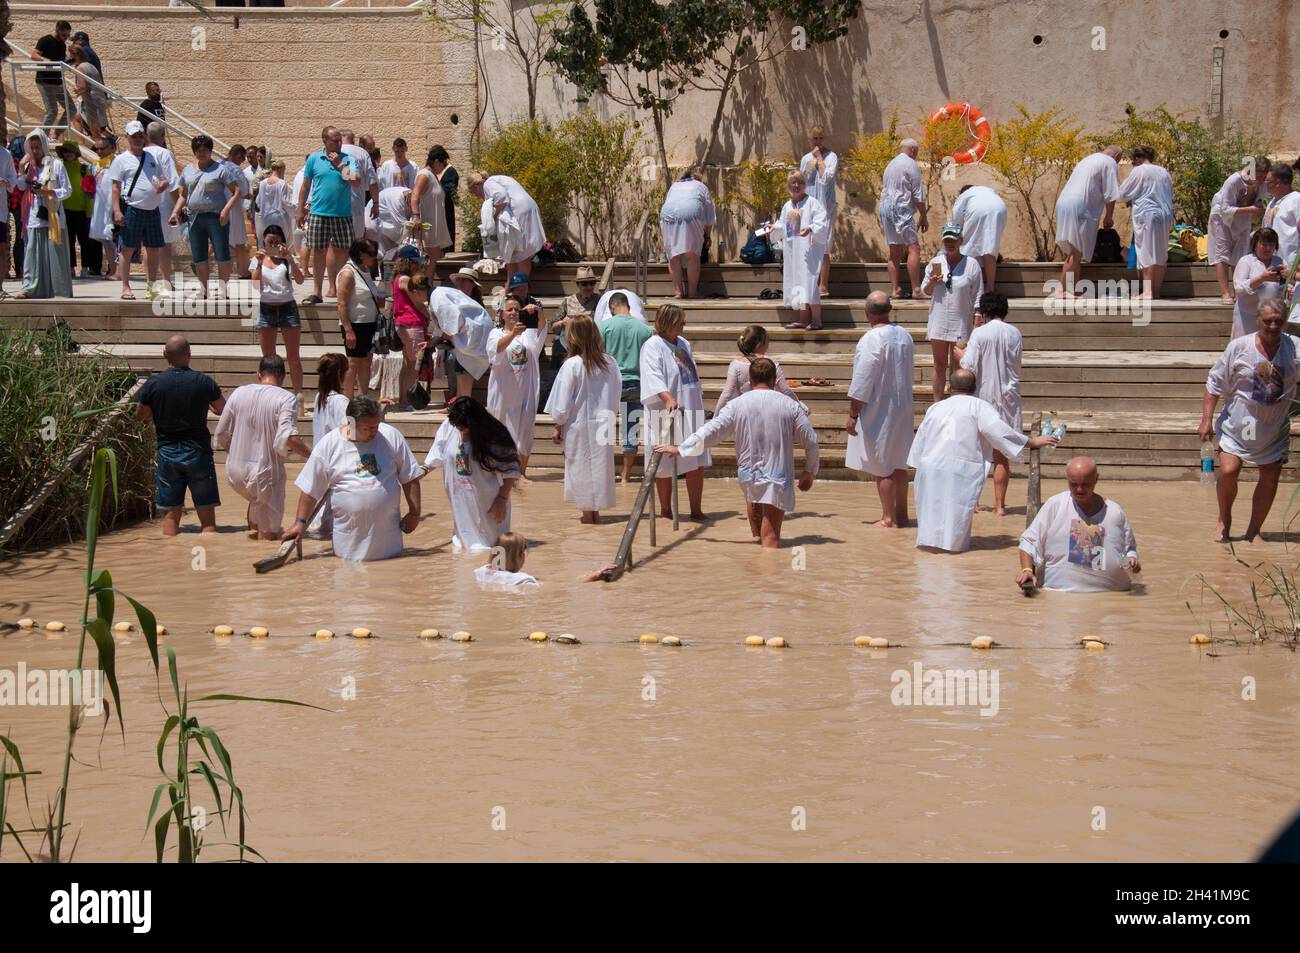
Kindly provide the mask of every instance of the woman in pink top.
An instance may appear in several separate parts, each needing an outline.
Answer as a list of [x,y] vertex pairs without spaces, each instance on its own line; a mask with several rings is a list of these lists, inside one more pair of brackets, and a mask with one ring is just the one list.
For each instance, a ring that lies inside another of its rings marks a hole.
[[393,312],[395,328],[402,342],[404,359],[400,380],[400,386],[403,404],[399,409],[407,410],[412,409],[404,403],[406,394],[416,380],[418,361],[427,341],[430,318],[427,303],[429,283],[422,267],[423,260],[417,255],[403,255],[400,251],[396,262],[393,289]]
[[[750,325],[745,328],[737,342],[742,357],[732,360],[729,366],[726,381],[715,408],[714,415],[718,415],[728,402],[746,392],[750,389],[749,366],[755,357],[766,356],[768,348],[768,337],[765,329],[758,325]],[[774,389],[798,401],[798,397],[789,386],[779,363],[775,362],[776,368],[776,381]]]

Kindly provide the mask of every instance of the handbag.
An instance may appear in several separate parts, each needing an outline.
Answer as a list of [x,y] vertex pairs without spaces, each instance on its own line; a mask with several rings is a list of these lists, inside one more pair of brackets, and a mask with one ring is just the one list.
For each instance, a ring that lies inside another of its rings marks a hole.
[[405,396],[406,400],[415,410],[424,410],[429,404],[431,399],[429,387],[418,381],[407,390]]

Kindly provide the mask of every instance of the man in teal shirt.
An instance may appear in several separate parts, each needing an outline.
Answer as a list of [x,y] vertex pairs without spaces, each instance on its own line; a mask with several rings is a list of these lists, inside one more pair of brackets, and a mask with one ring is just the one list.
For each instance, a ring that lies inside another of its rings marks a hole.
[[303,300],[304,305],[322,304],[322,278],[328,269],[328,296],[334,297],[336,277],[343,266],[354,237],[352,226],[352,183],[360,179],[356,160],[343,151],[341,135],[337,127],[329,126],[322,130],[323,148],[309,156],[304,167],[303,187],[298,197],[297,224],[306,231],[306,248],[315,251],[315,266],[313,270],[314,293]]
[[638,437],[643,409],[639,399],[640,393],[639,365],[641,349],[654,334],[645,321],[632,315],[627,297],[622,292],[615,292],[609,299],[610,317],[599,327],[604,338],[606,351],[619,364],[622,380],[622,483],[630,483],[632,465],[638,449]]

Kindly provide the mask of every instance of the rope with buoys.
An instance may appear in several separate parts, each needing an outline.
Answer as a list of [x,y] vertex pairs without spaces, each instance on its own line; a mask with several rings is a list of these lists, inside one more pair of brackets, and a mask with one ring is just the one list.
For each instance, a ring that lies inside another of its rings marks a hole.
[[984,156],[991,141],[991,125],[982,112],[969,103],[948,103],[931,115],[928,123],[932,124],[956,120],[962,121],[973,140],[973,145],[952,154],[953,161],[958,164],[972,164],[980,161]]

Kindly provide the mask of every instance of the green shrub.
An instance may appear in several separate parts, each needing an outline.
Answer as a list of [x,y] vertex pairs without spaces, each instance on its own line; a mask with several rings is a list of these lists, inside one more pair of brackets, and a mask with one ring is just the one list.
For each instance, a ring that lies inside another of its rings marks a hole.
[[[472,166],[486,175],[502,174],[515,178],[537,203],[547,238],[556,242],[567,235],[572,168],[574,163],[569,140],[547,122],[520,120],[502,127],[471,149]],[[476,235],[482,201],[471,196],[474,212],[466,218],[467,233]]]

